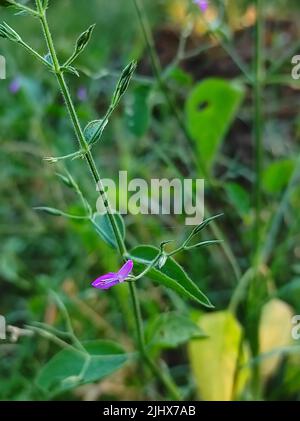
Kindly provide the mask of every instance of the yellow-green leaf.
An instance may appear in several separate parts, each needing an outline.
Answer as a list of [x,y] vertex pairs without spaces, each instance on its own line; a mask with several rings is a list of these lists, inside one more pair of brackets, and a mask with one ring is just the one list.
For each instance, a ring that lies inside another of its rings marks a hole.
[[[277,348],[290,345],[292,343],[291,330],[291,320],[294,313],[291,307],[284,301],[277,299],[273,299],[263,306],[260,323],[259,332],[260,353],[267,353],[272,351]],[[261,374],[265,380],[271,376],[277,369],[281,360],[281,355],[275,355],[273,356],[262,360],[261,365]]]
[[195,340],[191,341],[189,345],[189,355],[200,398],[206,401],[232,401],[235,388],[236,370],[240,352],[240,346],[242,338],[242,328],[231,312],[223,311],[204,315],[199,319],[199,324],[209,339]]

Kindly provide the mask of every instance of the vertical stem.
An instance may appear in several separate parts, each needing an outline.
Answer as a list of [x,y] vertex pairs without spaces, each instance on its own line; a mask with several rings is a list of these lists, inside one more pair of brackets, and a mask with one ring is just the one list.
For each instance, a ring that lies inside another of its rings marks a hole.
[[255,169],[256,177],[254,190],[255,212],[254,244],[254,256],[256,257],[258,252],[261,236],[261,218],[260,220],[261,212],[261,184],[263,160],[263,127],[262,106],[263,84],[264,73],[263,64],[263,23],[262,4],[262,0],[256,0],[256,9],[257,13],[256,24],[255,47],[255,67],[254,90],[254,149]]
[[[263,160],[263,118],[262,113],[263,111],[262,102],[264,78],[264,66],[263,51],[264,47],[263,30],[263,13],[262,0],[256,0],[256,14],[255,39],[255,62],[254,93],[254,148],[255,170],[256,176],[254,190],[255,215],[254,238],[253,258],[254,276],[250,287],[254,287],[255,283],[258,282],[259,272],[259,254],[261,239],[261,216],[262,194],[261,187]],[[252,388],[255,401],[259,398],[261,392],[260,369],[259,365],[254,365],[253,370]],[[256,343],[253,353],[258,353],[258,325],[259,315],[258,313],[255,327]],[[248,308],[248,312],[252,310]],[[260,312],[260,308],[256,311]]]
[[[119,230],[115,217],[113,213],[100,176],[88,144],[86,140],[81,126],[67,85],[62,71],[59,62],[54,45],[46,16],[46,12],[43,8],[40,0],[36,0],[37,8],[43,29],[46,41],[52,60],[57,80],[62,92],[78,141],[98,189],[108,215],[118,246],[119,252],[123,259],[127,252],[124,240]],[[180,400],[181,398],[176,386],[172,379],[157,367],[148,354],[145,346],[143,326],[140,305],[135,284],[131,281],[129,285],[136,325],[138,343],[140,354],[153,373],[164,385],[169,392],[171,397],[176,400]]]
[[132,299],[134,315],[135,316],[136,324],[137,340],[139,347],[140,350],[144,350],[145,346],[143,327],[142,321],[141,310],[138,299],[137,292],[134,282],[129,282],[129,288]]

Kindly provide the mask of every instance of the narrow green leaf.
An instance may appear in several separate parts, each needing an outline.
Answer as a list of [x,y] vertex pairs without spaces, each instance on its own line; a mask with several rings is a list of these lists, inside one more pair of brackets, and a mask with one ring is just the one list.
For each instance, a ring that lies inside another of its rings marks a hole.
[[[172,258],[168,258],[162,269],[154,268],[147,273],[147,277],[166,287],[176,291],[181,296],[191,299],[193,299],[204,306],[209,308],[213,308],[213,306],[207,297],[189,277],[181,266]],[[143,270],[146,265],[149,265],[159,253],[159,249],[152,246],[145,245],[134,248],[130,253],[130,257],[134,260],[136,270]]]
[[54,216],[65,216],[65,213],[59,210],[59,209],[48,207],[35,207],[34,209],[38,211],[40,211],[48,214]]
[[214,245],[222,243],[222,240],[206,240],[208,241],[204,241],[188,246],[185,247],[185,250],[190,250],[196,248],[204,247],[212,245]]
[[219,215],[215,215],[204,220],[204,221],[194,228],[191,234],[191,236],[194,236],[204,229],[214,220],[224,215],[222,214],[217,214]]

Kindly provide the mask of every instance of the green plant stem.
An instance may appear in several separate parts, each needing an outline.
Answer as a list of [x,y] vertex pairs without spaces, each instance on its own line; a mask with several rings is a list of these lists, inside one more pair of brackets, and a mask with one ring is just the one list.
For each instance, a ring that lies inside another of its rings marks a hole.
[[263,130],[262,103],[264,71],[263,66],[263,25],[262,4],[262,0],[256,0],[256,8],[257,14],[256,25],[255,48],[255,67],[254,90],[254,146],[255,172],[256,176],[254,189],[255,211],[254,243],[254,258],[257,259],[257,253],[259,248],[261,236],[260,227],[261,229],[261,185],[263,161]]
[[152,261],[139,275],[135,276],[134,277],[134,282],[143,277],[155,266],[159,259],[162,255],[162,253],[158,253],[158,254]]
[[[262,187],[263,152],[263,110],[262,103],[263,99],[264,71],[264,61],[263,52],[264,48],[263,29],[263,5],[262,0],[255,0],[256,10],[255,41],[254,81],[254,149],[255,171],[254,199],[255,211],[254,233],[253,250],[253,263],[254,275],[252,279],[250,277],[250,283],[254,283],[259,276],[260,264],[259,259],[259,255],[261,240],[261,233]],[[253,395],[255,400],[259,399],[261,392],[261,375],[259,366],[254,366],[252,376],[252,385]],[[258,339],[258,326],[256,329],[256,335]],[[253,352],[258,352],[258,350],[253,350]]]
[[176,386],[171,378],[162,370],[158,367],[156,365],[149,356],[147,352],[144,337],[142,326],[142,318],[136,290],[134,282],[130,282],[129,286],[132,298],[133,299],[135,319],[139,321],[137,324],[137,337],[139,345],[140,351],[145,361],[151,369],[153,373],[156,377],[160,379],[163,384],[165,385],[173,399],[177,400],[181,400],[181,397],[178,391]]
[[[120,232],[111,208],[93,157],[88,144],[85,139],[72,99],[59,63],[46,17],[46,13],[43,9],[40,0],[36,0],[37,7],[39,14],[49,52],[51,56],[58,83],[60,87],[78,140],[81,148],[84,152],[84,155],[95,182],[98,188],[108,215],[118,246],[119,252],[123,259],[127,253],[126,247],[124,241]],[[137,295],[136,287],[134,283],[130,281],[129,285],[135,317],[139,349],[141,356],[153,373],[161,381],[169,392],[173,399],[180,400],[181,398],[176,386],[170,378],[162,371],[158,368],[149,356],[145,347],[143,326],[139,301]]]

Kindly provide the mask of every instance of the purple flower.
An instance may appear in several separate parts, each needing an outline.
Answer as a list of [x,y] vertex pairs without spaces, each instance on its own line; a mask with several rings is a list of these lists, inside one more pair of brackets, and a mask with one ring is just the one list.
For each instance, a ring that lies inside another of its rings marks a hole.
[[21,87],[21,83],[19,78],[14,78],[16,79],[13,79],[9,86],[9,90],[12,94],[16,94],[20,89]]
[[200,8],[202,12],[206,12],[206,11],[208,8],[208,0],[194,0],[194,3]]
[[82,87],[79,87],[77,93],[77,98],[80,100],[78,101],[84,102],[86,101],[88,97],[86,88],[84,86],[80,86]]
[[108,289],[117,284],[120,283],[124,282],[132,270],[133,268],[133,262],[132,260],[128,260],[121,268],[117,273],[113,272],[110,272],[97,278],[91,285],[96,288],[101,289]]

